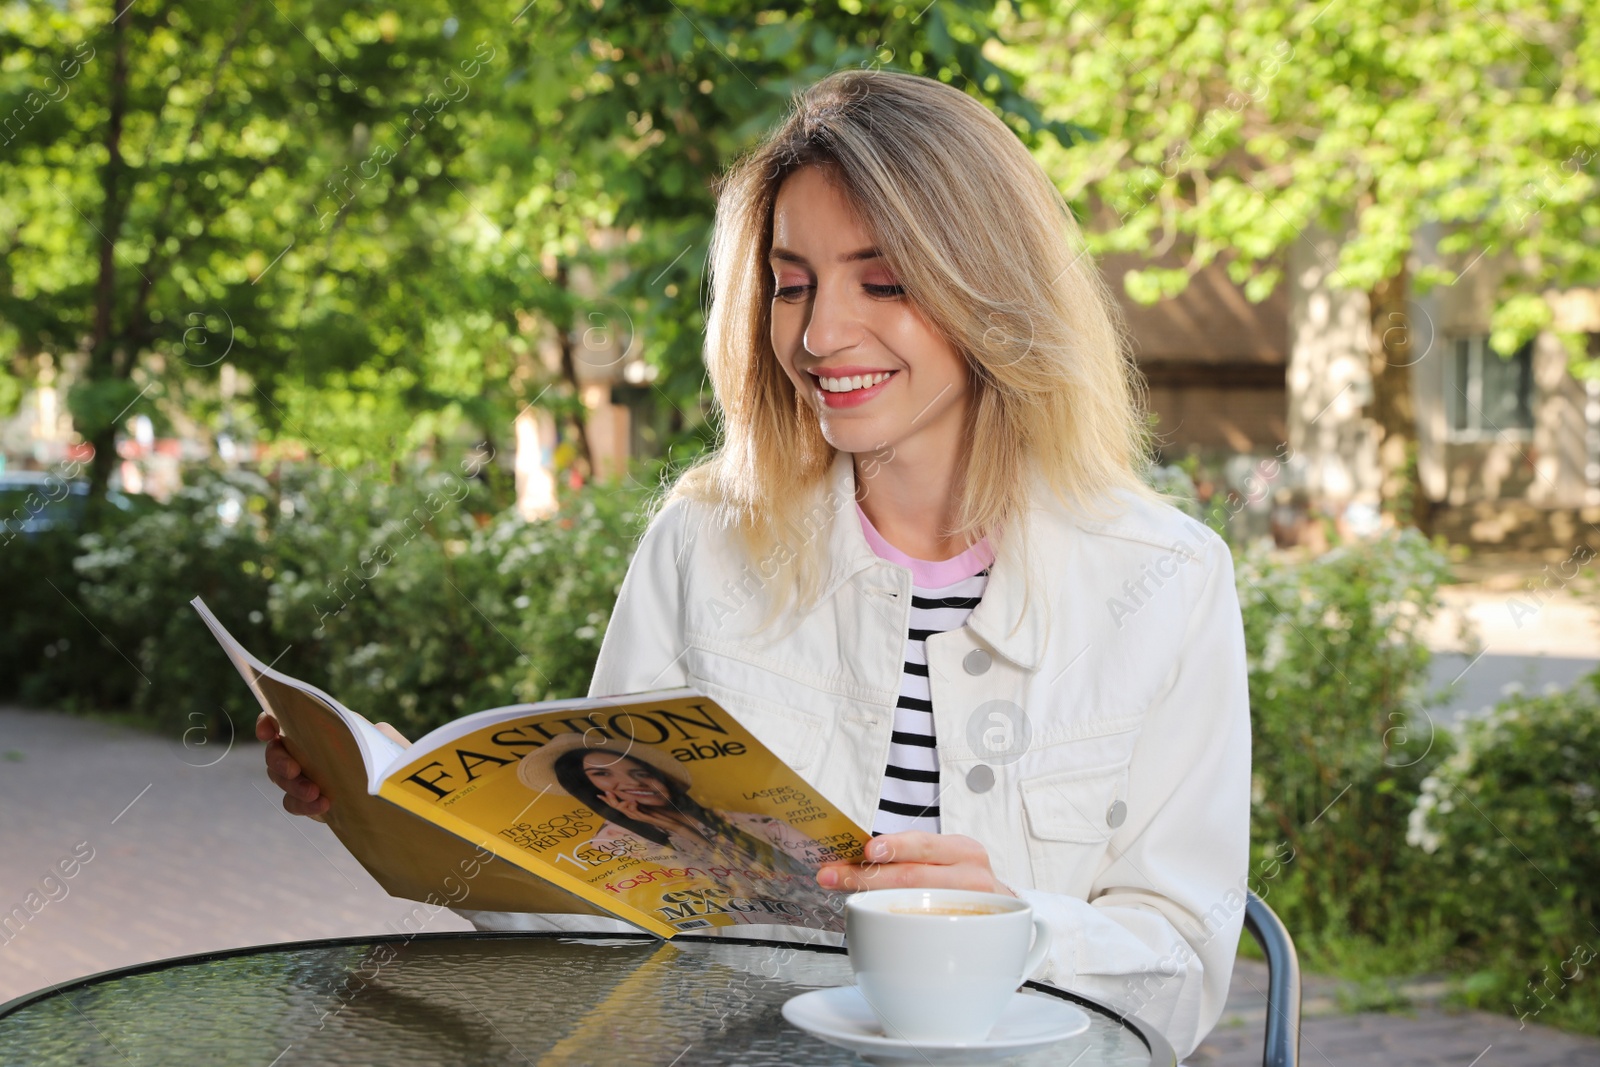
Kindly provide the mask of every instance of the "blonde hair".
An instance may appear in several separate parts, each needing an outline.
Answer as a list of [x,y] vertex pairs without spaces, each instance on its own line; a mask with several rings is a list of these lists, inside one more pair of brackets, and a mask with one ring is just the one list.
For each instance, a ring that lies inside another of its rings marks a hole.
[[974,97],[933,79],[892,71],[852,69],[837,71],[794,95],[789,116],[720,178],[709,268],[712,289],[703,353],[720,413],[721,442],[678,476],[653,505],[652,512],[681,495],[710,506],[710,522],[736,532],[751,561],[778,559],[777,577],[767,581],[766,627],[792,595],[810,605],[826,572],[816,499],[835,457],[812,409],[784,372],[769,339],[773,278],[768,264],[774,203],[783,180],[802,167],[818,165],[838,184],[917,309],[967,358],[974,388],[965,471],[957,475],[956,518],[948,535],[970,543],[987,533],[998,552],[998,536],[1025,528],[1030,470],[1038,470],[1061,502],[1101,515],[1118,487],[1152,497],[1140,476],[1150,448],[1141,382],[1130,360],[1114,304],[1061,194],[1011,130]]

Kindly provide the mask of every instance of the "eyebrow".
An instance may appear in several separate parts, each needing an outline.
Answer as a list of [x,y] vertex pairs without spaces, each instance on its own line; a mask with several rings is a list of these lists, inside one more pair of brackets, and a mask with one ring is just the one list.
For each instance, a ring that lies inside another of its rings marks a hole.
[[[847,253],[838,258],[841,263],[874,259],[881,257],[881,251],[875,247],[870,247]],[[772,248],[768,258],[803,264],[808,264],[807,260],[797,253],[781,248]]]

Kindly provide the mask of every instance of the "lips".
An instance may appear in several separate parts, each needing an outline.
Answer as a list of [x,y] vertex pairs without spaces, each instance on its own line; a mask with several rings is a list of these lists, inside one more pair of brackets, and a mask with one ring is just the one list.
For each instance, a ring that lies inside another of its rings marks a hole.
[[831,368],[824,372],[812,371],[816,392],[824,406],[836,409],[854,407],[868,402],[884,390],[898,375],[898,371],[883,369],[845,367]]
[[826,392],[840,393],[868,387],[879,384],[893,374],[892,370],[851,375],[816,375],[819,388]]

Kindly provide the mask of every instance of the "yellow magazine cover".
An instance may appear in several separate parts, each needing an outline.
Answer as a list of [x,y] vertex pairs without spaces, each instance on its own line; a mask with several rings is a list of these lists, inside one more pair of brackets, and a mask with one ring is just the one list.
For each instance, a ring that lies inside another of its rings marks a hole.
[[629,921],[668,938],[678,932],[754,922],[843,930],[842,895],[816,886],[815,871],[825,861],[858,859],[869,836],[756,740],[729,711],[690,687],[651,693],[498,709],[452,723],[419,742],[383,776],[377,795]]
[[683,931],[741,924],[778,924],[842,932],[844,894],[817,887],[814,874],[823,862],[860,860],[868,835],[751,735],[727,709],[693,687],[501,707],[462,717],[402,746],[325,691],[264,664],[233,637],[198,596],[191,602],[265,710],[277,719],[281,738],[291,755],[332,802],[325,821],[341,842],[388,893],[434,905],[492,911],[614,915],[665,938]]

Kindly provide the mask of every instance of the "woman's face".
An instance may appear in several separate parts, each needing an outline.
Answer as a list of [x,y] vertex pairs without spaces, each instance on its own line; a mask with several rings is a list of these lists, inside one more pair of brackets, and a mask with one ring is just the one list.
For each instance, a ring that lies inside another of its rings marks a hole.
[[775,202],[770,265],[776,282],[771,314],[771,341],[785,373],[818,416],[821,432],[834,449],[852,453],[901,448],[914,440],[933,441],[960,434],[971,387],[965,358],[928,323],[906,296],[842,194],[816,165],[793,172],[782,184]]
[[586,755],[583,762],[583,769],[589,781],[602,793],[608,793],[622,800],[631,801],[642,806],[666,806],[670,804],[670,796],[658,773],[647,764],[632,757],[603,752],[593,752]]

